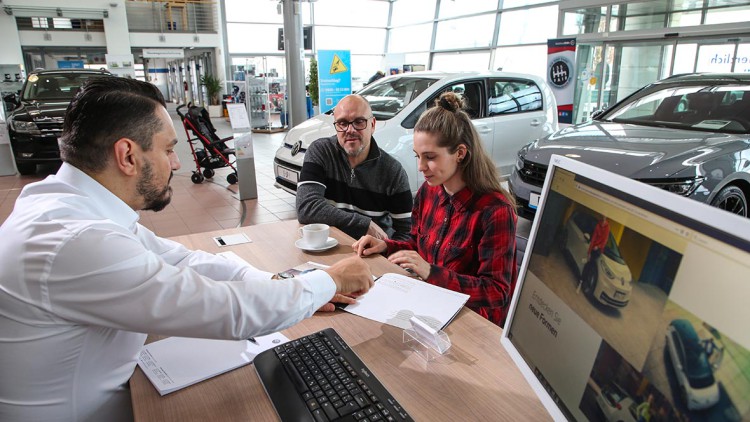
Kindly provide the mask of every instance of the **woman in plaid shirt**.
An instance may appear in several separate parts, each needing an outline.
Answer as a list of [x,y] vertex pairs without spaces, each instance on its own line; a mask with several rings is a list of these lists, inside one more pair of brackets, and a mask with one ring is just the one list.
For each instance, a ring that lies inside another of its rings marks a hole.
[[469,117],[461,108],[461,101],[457,94],[449,92],[441,94],[434,107],[423,113],[414,129],[414,149],[418,162],[418,169],[424,174],[425,182],[417,193],[412,213],[412,226],[409,239],[405,241],[379,240],[367,234],[354,243],[353,247],[359,255],[386,254],[389,260],[412,272],[426,282],[470,295],[466,306],[502,327],[505,320],[516,279],[515,234],[516,221],[515,204],[510,194],[501,186],[495,166],[483,148],[481,141]]

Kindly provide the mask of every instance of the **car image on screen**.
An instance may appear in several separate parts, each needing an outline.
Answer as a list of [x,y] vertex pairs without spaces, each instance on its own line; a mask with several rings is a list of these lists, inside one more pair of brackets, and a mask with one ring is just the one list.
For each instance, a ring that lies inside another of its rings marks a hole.
[[619,248],[611,233],[595,270],[584,275],[584,268],[588,260],[588,250],[593,230],[597,223],[596,218],[587,212],[575,211],[567,221],[563,235],[563,248],[578,277],[582,278],[582,290],[593,299],[607,306],[619,308],[625,307],[629,303],[632,290],[632,275],[620,252]]
[[685,319],[674,319],[667,328],[666,337],[666,345],[679,388],[679,394],[682,400],[690,410],[706,409],[716,404],[719,400],[720,396],[718,383],[714,377],[713,370],[709,362],[707,353],[691,322]]

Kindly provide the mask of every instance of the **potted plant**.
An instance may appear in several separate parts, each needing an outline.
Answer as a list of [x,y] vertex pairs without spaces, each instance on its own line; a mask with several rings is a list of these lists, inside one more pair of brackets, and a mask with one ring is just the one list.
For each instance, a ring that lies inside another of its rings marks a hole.
[[210,104],[208,105],[209,117],[221,117],[222,113],[222,109],[219,100],[219,96],[223,89],[223,82],[212,75],[208,74],[202,76],[200,80],[201,85],[205,87],[208,95]]
[[309,79],[309,94],[311,98],[314,110],[313,115],[317,115],[319,110],[318,106],[319,96],[318,73],[318,65],[315,56],[312,56],[310,60]]

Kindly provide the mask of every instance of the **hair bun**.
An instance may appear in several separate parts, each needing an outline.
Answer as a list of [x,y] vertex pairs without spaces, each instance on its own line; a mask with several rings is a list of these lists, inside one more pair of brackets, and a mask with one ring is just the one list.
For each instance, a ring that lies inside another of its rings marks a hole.
[[442,108],[446,110],[451,112],[455,112],[461,109],[462,105],[461,99],[456,93],[452,92],[444,92],[440,97],[438,101],[438,105]]

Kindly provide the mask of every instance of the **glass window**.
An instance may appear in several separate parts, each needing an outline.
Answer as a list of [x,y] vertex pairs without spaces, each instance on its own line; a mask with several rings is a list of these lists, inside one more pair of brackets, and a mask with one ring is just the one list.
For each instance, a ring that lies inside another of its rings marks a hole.
[[393,10],[391,18],[391,26],[397,26],[416,23],[421,23],[434,20],[435,14],[436,0],[399,0],[392,3]]
[[531,5],[543,3],[554,2],[550,0],[503,0],[503,9],[506,9]]
[[432,69],[449,72],[472,71],[479,71],[488,70],[489,64],[489,52],[470,52],[468,53],[447,53],[435,54],[433,60]]
[[746,22],[750,21],[750,5],[746,5],[713,9],[708,8],[706,16],[705,24],[717,24],[741,22]]
[[454,0],[452,1],[441,1],[440,4],[439,17],[440,19],[466,15],[497,10],[498,2],[497,0]]
[[250,2],[246,0],[226,0],[225,4],[226,22],[244,22],[267,23],[276,23],[283,24],[283,13],[279,15],[277,7],[279,3],[266,1],[258,2]]
[[740,44],[738,46],[734,72],[739,73],[750,73],[750,44]]
[[532,74],[546,79],[547,49],[547,45],[535,45],[529,46],[502,47],[495,50],[495,57],[493,69],[512,72]]
[[503,12],[500,16],[500,27],[498,37],[498,45],[512,45],[545,42],[549,39],[556,38],[557,32],[558,6],[548,6],[507,12]]
[[315,26],[315,45],[318,50],[348,50],[353,54],[384,54],[386,29],[366,28]]
[[[239,53],[258,52],[279,53],[278,46],[278,29],[282,27],[281,25],[269,24],[271,25],[236,23],[227,23],[227,30],[228,49],[230,54]],[[252,40],[252,42],[247,41]]]
[[416,53],[408,53],[404,54],[404,58],[405,64],[414,64],[427,66],[429,60],[429,56],[430,56],[429,52],[418,52]]
[[695,66],[695,61],[697,53],[697,44],[694,43],[690,44],[679,44],[676,46],[674,62],[673,63],[672,74],[689,73],[694,72]]
[[529,81],[500,79],[490,81],[490,97],[488,101],[489,116],[530,111],[542,110],[542,95],[540,90],[537,85]]
[[72,24],[70,19],[66,18],[53,18],[53,27],[56,29],[72,29]]
[[411,51],[422,51],[429,50],[431,46],[433,23],[417,25],[393,28],[390,33],[388,53],[397,53]]
[[696,72],[731,72],[733,63],[733,58],[735,46],[734,44],[722,44],[720,45],[701,45],[699,48],[697,65],[696,66]]
[[495,14],[489,14],[466,18],[455,19],[438,22],[435,45],[435,49],[439,50],[459,48],[484,47],[488,47],[492,39],[495,21]]
[[610,31],[651,29],[656,28],[666,28],[667,2],[655,1],[648,1],[650,2],[630,3],[616,6],[612,8],[612,19],[618,22],[610,22]]
[[352,89],[354,91],[359,91],[369,79],[376,71],[382,68],[383,55],[352,55],[351,57]]
[[49,25],[48,18],[44,17],[33,17],[31,18],[32,24],[32,28],[49,28]]
[[387,25],[389,6],[389,2],[382,1],[360,0],[326,0],[313,3],[315,22],[316,24],[325,25],[348,26],[348,25],[357,26],[378,27],[385,28]]
[[679,12],[675,13],[670,17],[669,26],[671,27],[675,27],[696,26],[701,24],[702,11],[698,10],[692,10],[694,11]]
[[601,33],[605,31],[606,13],[606,7],[600,7],[596,8],[591,8],[568,11],[564,12],[562,35],[573,35],[593,33]]

